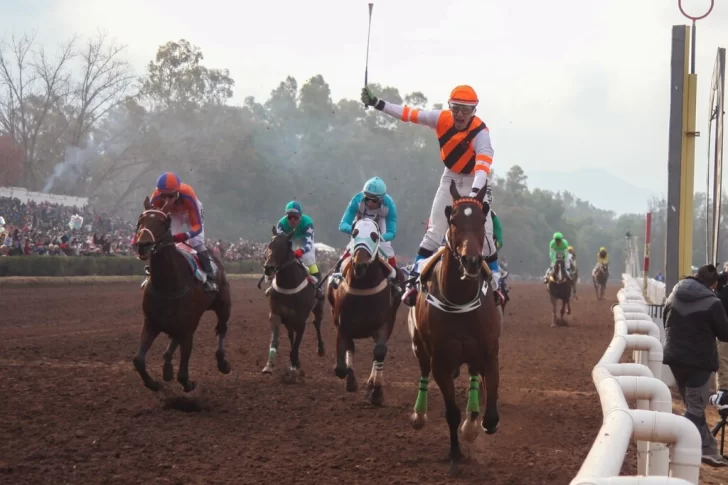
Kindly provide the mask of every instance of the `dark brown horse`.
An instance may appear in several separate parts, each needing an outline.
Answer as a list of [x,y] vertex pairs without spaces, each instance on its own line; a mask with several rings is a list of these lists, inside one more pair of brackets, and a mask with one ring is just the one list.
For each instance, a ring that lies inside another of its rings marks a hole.
[[603,300],[607,282],[609,276],[608,263],[598,262],[596,267],[593,273],[593,282],[596,294],[598,300]]
[[354,339],[373,338],[375,342],[372,371],[368,380],[366,397],[374,405],[381,405],[383,401],[383,376],[384,360],[387,353],[387,343],[392,332],[401,300],[391,287],[389,276],[393,274],[402,279],[401,274],[378,253],[381,236],[377,223],[369,219],[361,219],[355,223],[350,246],[354,253],[342,263],[342,272],[343,280],[337,285],[328,284],[327,293],[332,309],[333,321],[337,328],[337,363],[334,374],[341,379],[346,378],[346,391],[353,392],[358,390],[353,368],[353,358],[355,350]]
[[273,237],[267,248],[264,269],[265,278],[271,282],[271,286],[266,292],[269,302],[269,320],[272,332],[268,360],[262,372],[267,375],[273,372],[278,352],[279,338],[279,327],[281,323],[286,327],[291,346],[290,355],[290,370],[283,376],[285,381],[296,382],[304,373],[301,369],[299,349],[304,333],[308,316],[313,312],[318,341],[318,355],[322,357],[326,354],[321,333],[321,324],[323,317],[324,300],[316,296],[316,282],[311,278],[307,269],[295,256],[292,246],[293,231],[289,234],[278,233],[277,229],[273,227]]
[[445,413],[450,433],[450,445],[451,473],[455,473],[462,457],[457,430],[461,420],[461,411],[456,401],[454,378],[463,364],[467,365],[470,378],[466,419],[462,426],[463,440],[473,441],[477,438],[479,427],[477,421],[480,411],[480,395],[483,391],[481,378],[485,379],[486,405],[481,427],[489,434],[495,433],[500,420],[497,406],[499,381],[499,342],[502,326],[502,313],[497,309],[495,295],[490,286],[491,273],[482,256],[485,233],[484,224],[490,206],[483,202],[485,187],[473,198],[460,196],[453,181],[449,187],[454,203],[444,209],[448,224],[445,244],[424,267],[417,282],[420,287],[415,306],[409,310],[408,321],[414,352],[418,360],[421,374],[419,391],[411,420],[413,427],[420,430],[426,422],[429,375],[432,374],[443,395],[446,409]]
[[145,210],[139,218],[136,230],[136,245],[139,259],[149,261],[149,282],[145,285],[142,305],[145,318],[140,337],[140,346],[133,362],[146,387],[154,391],[161,389],[161,384],[153,379],[146,370],[146,355],[157,336],[162,332],[171,338],[164,354],[163,379],[170,382],[173,378],[172,359],[177,346],[181,347],[180,363],[177,378],[186,393],[195,389],[195,383],[189,379],[189,361],[193,345],[193,336],[205,311],[213,310],[217,317],[216,333],[218,342],[216,354],[218,371],[226,375],[232,370],[225,356],[224,343],[231,311],[230,288],[222,263],[212,255],[217,268],[216,281],[220,290],[214,293],[206,292],[203,283],[195,278],[189,259],[172,240],[170,215],[164,206],[161,210],[153,208],[147,196],[144,201]]
[[[568,326],[564,318],[564,313],[571,314],[570,300],[572,293],[572,280],[567,273],[563,255],[558,254],[556,260],[547,281],[547,288],[552,306],[552,322],[551,327]],[[562,300],[562,306],[560,312],[560,318],[557,317],[557,300]]]

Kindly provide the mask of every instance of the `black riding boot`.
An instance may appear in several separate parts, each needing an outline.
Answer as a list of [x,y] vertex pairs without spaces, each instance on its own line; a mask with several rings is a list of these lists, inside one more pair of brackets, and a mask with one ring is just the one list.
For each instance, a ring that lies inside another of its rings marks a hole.
[[322,286],[317,285],[320,283],[321,279],[321,275],[320,271],[310,275],[316,279],[316,297],[319,299],[323,299],[324,297],[323,291],[321,287]]
[[213,271],[211,259],[208,251],[198,252],[198,257],[203,270],[204,270],[207,275],[207,279],[205,285],[206,291],[213,292],[217,291],[218,289],[216,282],[216,276]]

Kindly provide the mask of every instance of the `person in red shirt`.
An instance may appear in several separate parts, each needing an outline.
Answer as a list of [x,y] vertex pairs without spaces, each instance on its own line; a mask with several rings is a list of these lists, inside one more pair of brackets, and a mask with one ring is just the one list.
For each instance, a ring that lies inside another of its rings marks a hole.
[[[191,186],[183,183],[177,175],[171,172],[166,172],[160,175],[150,201],[154,207],[161,208],[166,204],[171,216],[171,226],[174,242],[179,243],[184,242],[196,250],[203,270],[207,273],[206,289],[213,292],[218,290],[216,282],[216,276],[213,270],[209,253],[205,244],[203,207]],[[187,231],[183,231],[184,226],[188,227]]]

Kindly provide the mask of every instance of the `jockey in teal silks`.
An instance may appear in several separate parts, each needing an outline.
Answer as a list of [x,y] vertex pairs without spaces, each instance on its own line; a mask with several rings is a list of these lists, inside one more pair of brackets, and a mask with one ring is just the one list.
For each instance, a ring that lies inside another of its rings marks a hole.
[[[276,226],[279,233],[289,234],[294,230],[294,235],[292,239],[292,245],[295,255],[308,270],[310,275],[315,279],[317,283],[320,282],[321,275],[316,262],[314,239],[314,224],[312,218],[302,212],[302,208],[299,202],[295,201],[291,201],[286,206],[285,211],[286,215],[281,218]],[[317,296],[323,299],[323,292],[319,287],[317,291]]]
[[546,273],[544,280],[546,283],[558,256],[560,255],[564,260],[565,268],[568,276],[570,277],[571,271],[570,258],[568,258],[568,251],[569,243],[560,232],[555,232],[549,246],[549,255],[551,264]]
[[[397,264],[391,241],[395,239],[397,231],[397,211],[395,203],[391,196],[387,193],[386,183],[379,177],[373,177],[366,182],[361,191],[354,195],[342,217],[339,226],[339,231],[350,236],[356,219],[368,219],[373,220],[377,219],[381,235],[381,240],[379,244],[379,250],[394,270]],[[341,262],[339,262],[332,275],[333,288],[337,287],[341,277],[340,270]],[[398,285],[392,284],[395,294],[399,298],[400,289]],[[389,276],[390,281],[396,283],[396,271]],[[340,261],[351,255],[348,248]]]

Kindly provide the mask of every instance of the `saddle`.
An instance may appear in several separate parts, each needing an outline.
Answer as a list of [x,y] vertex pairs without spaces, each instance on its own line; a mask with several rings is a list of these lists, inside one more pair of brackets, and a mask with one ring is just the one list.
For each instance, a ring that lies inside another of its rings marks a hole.
[[[437,263],[441,261],[446,251],[448,251],[447,246],[442,246],[426,263],[417,279],[420,285],[424,285],[428,282]],[[492,272],[484,260],[482,263],[482,269],[485,275],[485,280],[489,282],[492,278]]]

